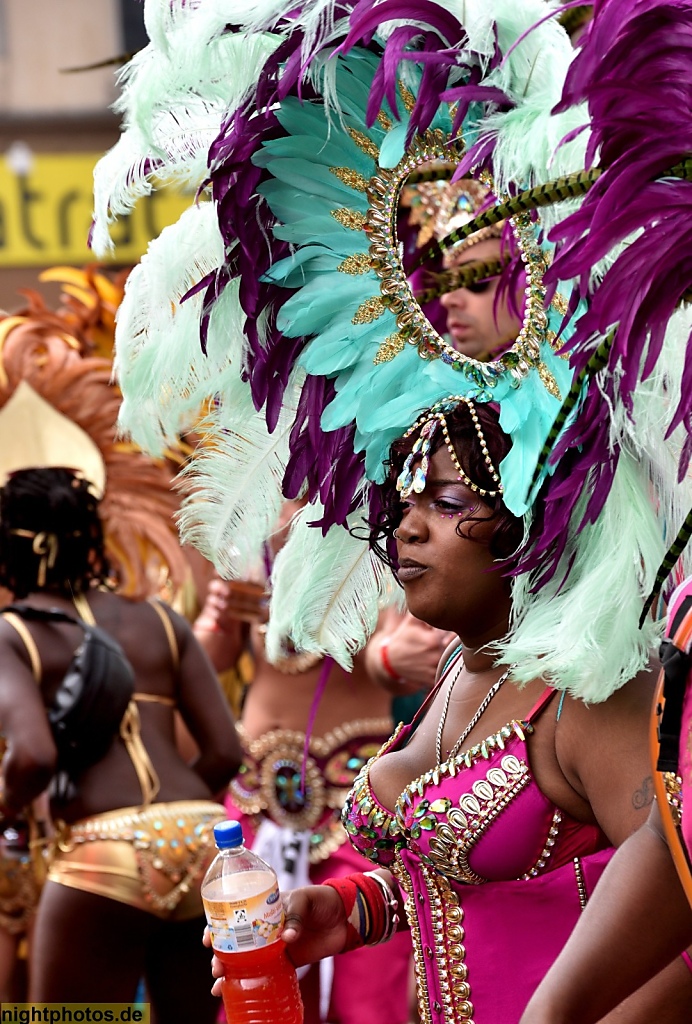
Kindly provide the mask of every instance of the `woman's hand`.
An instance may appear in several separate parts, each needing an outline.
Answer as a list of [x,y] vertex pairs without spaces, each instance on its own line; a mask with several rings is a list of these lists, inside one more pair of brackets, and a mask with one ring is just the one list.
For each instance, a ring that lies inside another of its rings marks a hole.
[[196,623],[201,623],[201,627],[223,632],[231,630],[237,622],[266,622],[268,618],[268,597],[264,584],[246,580],[224,580],[214,577],[209,584],[203,609]]
[[[378,630],[371,639],[365,649],[365,664],[369,675],[389,692],[399,695],[416,692],[423,688],[431,688],[434,684],[439,663],[444,652],[452,641],[459,641],[455,634],[434,628],[406,613],[402,618],[397,615],[383,616]],[[381,648],[386,643],[386,663],[389,669],[385,668]],[[390,676],[389,670],[400,679]]]
[[[211,992],[215,996],[222,997],[222,981],[224,974],[223,963],[213,954],[211,964],[212,975],[214,979]],[[211,949],[211,940],[209,927],[205,925],[203,936],[203,945]]]
[[347,920],[344,905],[338,893],[332,886],[316,885],[297,889],[283,895],[285,914],[285,924],[281,938],[286,942],[289,957],[296,967],[313,963],[341,952],[347,941]]
[[[289,957],[296,967],[313,963],[341,952],[347,941],[347,921],[344,905],[337,891],[330,886],[308,886],[282,895],[285,913],[285,924],[281,937],[286,944]],[[222,963],[215,955],[212,959],[212,974],[215,979],[211,993],[220,997],[224,971]],[[203,944],[211,948],[209,930],[207,926],[204,931]]]

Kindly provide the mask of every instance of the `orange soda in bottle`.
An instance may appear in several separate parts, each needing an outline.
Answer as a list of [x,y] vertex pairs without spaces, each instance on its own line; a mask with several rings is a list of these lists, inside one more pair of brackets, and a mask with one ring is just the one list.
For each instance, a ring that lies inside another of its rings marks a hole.
[[218,852],[203,880],[201,891],[213,949],[224,965],[222,992],[227,1021],[233,1024],[303,1024],[303,1009],[295,969],[287,957],[285,945],[279,937],[284,924],[284,914],[275,872],[268,864],[243,846],[242,826],[236,821],[222,821],[213,828]]

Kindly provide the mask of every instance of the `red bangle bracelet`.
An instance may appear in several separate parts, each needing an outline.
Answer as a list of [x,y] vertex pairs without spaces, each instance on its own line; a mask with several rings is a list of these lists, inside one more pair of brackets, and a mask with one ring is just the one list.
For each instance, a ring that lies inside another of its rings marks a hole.
[[325,880],[322,884],[334,888],[341,898],[347,918],[347,936],[345,944],[340,952],[345,953],[362,947],[365,943],[365,936],[361,934],[360,917],[356,905],[359,889],[352,876],[346,876],[342,878],[333,878]]
[[398,903],[387,883],[372,872],[356,873],[344,877],[327,879],[322,884],[334,888],[341,898],[347,918],[347,936],[345,944],[341,952],[348,952],[366,945],[376,945],[391,938],[398,925]]
[[382,666],[386,674],[391,680],[399,683],[403,681],[403,678],[394,669],[389,659],[388,653],[388,649],[390,642],[390,638],[384,638],[380,643],[379,649]]

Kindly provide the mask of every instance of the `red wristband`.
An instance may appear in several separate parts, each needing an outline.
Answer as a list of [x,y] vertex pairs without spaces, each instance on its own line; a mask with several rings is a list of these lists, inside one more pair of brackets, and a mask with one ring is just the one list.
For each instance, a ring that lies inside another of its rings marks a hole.
[[323,884],[334,888],[339,894],[343,902],[347,920],[347,940],[341,952],[347,952],[365,945],[374,945],[389,939],[398,925],[397,902],[393,898],[389,899],[385,896],[386,884],[368,873],[355,873],[345,877],[328,879]]
[[390,638],[386,637],[380,643],[379,650],[382,666],[386,674],[391,680],[399,683],[403,681],[403,678],[394,669],[390,661],[388,654],[388,649],[390,642]]
[[340,878],[333,878],[326,880],[322,883],[335,889],[341,898],[347,918],[347,936],[345,944],[341,951],[343,953],[365,946],[365,936],[361,935],[360,926],[361,915],[356,905],[360,892],[359,888],[354,879],[353,875]]

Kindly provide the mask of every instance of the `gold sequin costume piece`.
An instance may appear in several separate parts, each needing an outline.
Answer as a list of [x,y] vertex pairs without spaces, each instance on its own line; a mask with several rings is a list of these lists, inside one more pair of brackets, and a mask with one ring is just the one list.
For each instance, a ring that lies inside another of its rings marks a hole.
[[241,725],[237,726],[244,757],[240,772],[229,784],[229,796],[235,808],[254,818],[257,828],[263,816],[283,827],[311,831],[310,862],[316,864],[326,859],[346,841],[346,834],[340,820],[341,809],[356,777],[365,763],[374,755],[391,732],[391,718],[375,718],[348,722],[322,737],[310,737],[305,769],[305,789],[300,789],[305,735],[302,731],[273,730],[252,741]]
[[51,851],[48,880],[76,889],[110,898],[169,920],[186,920],[203,914],[199,888],[202,877],[216,852],[213,840],[213,825],[227,816],[223,806],[203,799],[156,804],[144,808],[130,807],[95,815],[68,825],[62,823],[58,828]]

